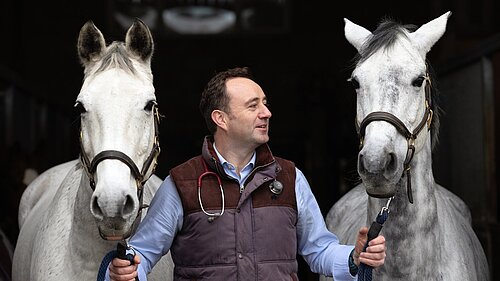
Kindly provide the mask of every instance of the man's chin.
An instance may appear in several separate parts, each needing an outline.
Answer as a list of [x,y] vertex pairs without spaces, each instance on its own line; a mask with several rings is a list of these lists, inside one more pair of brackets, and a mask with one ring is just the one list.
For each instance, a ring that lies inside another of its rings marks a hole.
[[257,141],[261,144],[267,143],[269,140],[269,134],[268,136],[267,131],[265,134],[261,134],[261,135],[257,137]]

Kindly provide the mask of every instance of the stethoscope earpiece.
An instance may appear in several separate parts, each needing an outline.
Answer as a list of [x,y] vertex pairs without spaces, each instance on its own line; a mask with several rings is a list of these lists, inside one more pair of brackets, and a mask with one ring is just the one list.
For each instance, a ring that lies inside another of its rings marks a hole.
[[277,195],[281,194],[283,189],[283,185],[280,181],[276,180],[274,180],[269,186],[270,190],[273,194]]

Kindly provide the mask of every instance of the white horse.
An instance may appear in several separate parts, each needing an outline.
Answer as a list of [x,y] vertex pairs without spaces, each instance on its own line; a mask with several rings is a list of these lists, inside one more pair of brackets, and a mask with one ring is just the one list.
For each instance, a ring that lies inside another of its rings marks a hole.
[[489,279],[488,265],[483,249],[471,226],[470,210],[461,199],[434,181],[432,169],[432,144],[435,140],[438,128],[437,107],[432,98],[434,92],[425,55],[444,33],[450,11],[420,27],[405,26],[389,21],[383,22],[373,33],[345,19],[345,37],[358,51],[357,63],[350,79],[357,92],[357,109],[356,122],[362,147],[358,155],[358,171],[362,182],[333,205],[326,218],[328,228],[339,236],[343,243],[354,244],[357,230],[362,226],[371,224],[388,201],[393,198],[389,206],[390,214],[381,231],[386,238],[387,254],[384,265],[373,272],[373,280],[474,280],[483,281]]
[[[19,210],[20,233],[14,254],[13,281],[30,281],[53,280],[57,281],[80,280],[96,280],[99,267],[105,255],[116,248],[117,241],[126,239],[136,224],[145,214],[140,210],[150,201],[161,183],[160,179],[153,174],[159,152],[158,128],[159,116],[157,109],[151,69],[151,59],[153,52],[153,41],[149,28],[138,19],[127,31],[125,42],[114,42],[107,47],[101,31],[90,21],[82,27],[78,40],[78,53],[84,69],[84,81],[75,106],[80,112],[81,120],[80,145],[80,160],[75,160],[53,167],[42,174],[29,185],[22,197]],[[162,259],[149,276],[149,280],[171,280],[173,266],[168,254]]]

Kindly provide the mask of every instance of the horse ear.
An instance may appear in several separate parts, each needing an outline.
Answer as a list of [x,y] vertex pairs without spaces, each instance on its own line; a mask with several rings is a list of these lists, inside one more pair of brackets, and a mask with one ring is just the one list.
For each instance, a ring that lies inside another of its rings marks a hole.
[[125,41],[127,50],[133,55],[139,58],[145,62],[149,62],[151,57],[153,53],[154,45],[152,36],[150,31],[146,24],[140,20],[141,19],[136,18],[133,24],[127,32]]
[[451,11],[449,11],[437,18],[423,25],[414,32],[410,34],[411,41],[417,46],[421,53],[423,57],[429,52],[431,48],[442,36],[446,30],[446,26],[448,19],[451,15]]
[[106,47],[105,40],[100,30],[96,27],[92,21],[87,21],[81,29],[79,34],[77,46],[78,53],[81,63],[85,65],[89,63],[98,59],[103,51]]
[[346,39],[360,52],[362,48],[363,45],[366,41],[372,34],[371,32],[363,27],[353,23],[347,19],[345,18],[344,17],[345,25],[345,29],[344,27],[345,35]]

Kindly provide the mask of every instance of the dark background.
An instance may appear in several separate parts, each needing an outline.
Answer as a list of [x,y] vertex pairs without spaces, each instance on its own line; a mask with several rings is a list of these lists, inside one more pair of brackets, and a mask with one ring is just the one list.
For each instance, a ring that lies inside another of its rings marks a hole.
[[[161,125],[161,153],[156,174],[164,179],[169,169],[199,153],[202,140],[207,131],[197,108],[200,94],[205,84],[215,72],[237,66],[250,66],[268,97],[272,113],[270,141],[274,154],[294,161],[307,177],[324,214],[357,180],[355,166],[358,140],[354,129],[355,93],[347,83],[355,50],[344,38],[344,17],[373,31],[382,18],[390,17],[403,23],[424,24],[448,11],[453,11],[445,34],[427,56],[439,75],[469,57],[498,35],[500,28],[500,3],[494,0],[382,1],[236,1],[147,1],[140,3],[125,1],[22,1],[2,1],[0,5],[0,91],[16,93],[11,120],[6,120],[3,109],[0,126],[0,167],[6,184],[2,187],[8,195],[1,225],[15,246],[17,232],[15,218],[18,199],[25,186],[20,180],[26,168],[32,168],[40,173],[52,166],[78,157],[78,118],[72,106],[82,84],[83,74],[76,52],[76,42],[80,28],[88,20],[92,20],[103,33],[108,42],[124,39],[125,31],[113,17],[117,11],[140,16],[141,6],[148,6],[160,10],[178,5],[215,3],[223,7],[256,6],[258,12],[251,28],[237,27],[225,33],[208,35],[179,35],[158,23],[152,29],[156,50],[152,62],[156,93],[161,113],[165,116]],[[486,220],[497,228],[498,198],[495,184],[492,204]],[[301,266],[301,279],[314,281],[316,276]],[[494,252],[494,244],[485,244],[487,254]],[[435,178],[446,187],[448,178]],[[44,112],[42,120],[33,111]],[[8,106],[6,98],[1,105]],[[496,182],[495,172],[491,181]],[[491,238],[491,231],[484,236]]]

